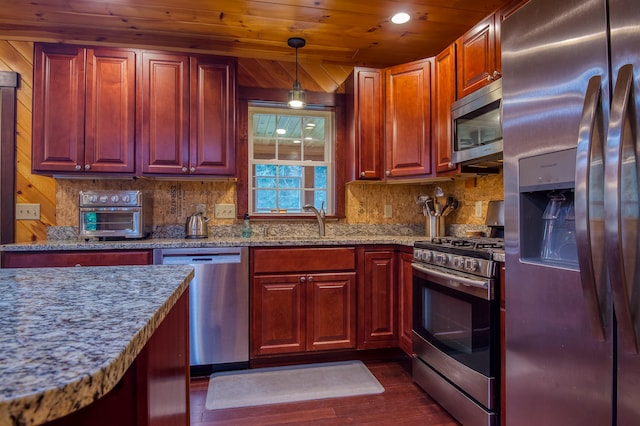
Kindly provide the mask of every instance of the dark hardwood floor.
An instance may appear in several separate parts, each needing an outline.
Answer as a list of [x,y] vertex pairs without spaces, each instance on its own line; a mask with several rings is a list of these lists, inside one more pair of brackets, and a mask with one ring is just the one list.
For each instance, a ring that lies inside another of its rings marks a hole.
[[460,426],[457,422],[449,415],[412,381],[410,374],[401,362],[366,362],[368,367],[386,390],[381,394],[328,399],[253,407],[216,410],[205,410],[205,403],[208,384],[208,378],[193,378],[191,384],[191,426],[243,425],[337,425],[346,424],[387,425]]

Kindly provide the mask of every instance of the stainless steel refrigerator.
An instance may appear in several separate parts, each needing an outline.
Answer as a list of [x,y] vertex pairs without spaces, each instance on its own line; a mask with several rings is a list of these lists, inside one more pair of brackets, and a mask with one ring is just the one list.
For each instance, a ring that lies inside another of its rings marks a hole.
[[504,22],[502,29],[504,170],[505,192],[506,309],[506,422],[507,426],[548,425],[640,425],[640,356],[637,349],[640,326],[640,270],[638,266],[638,166],[640,118],[640,3],[636,0],[532,0]]

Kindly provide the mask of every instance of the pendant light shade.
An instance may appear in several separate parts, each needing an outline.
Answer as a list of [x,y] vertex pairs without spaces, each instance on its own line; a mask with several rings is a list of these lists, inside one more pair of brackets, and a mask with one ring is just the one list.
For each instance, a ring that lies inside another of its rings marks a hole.
[[293,37],[288,39],[288,45],[296,49],[296,75],[293,87],[293,89],[289,91],[288,104],[289,108],[300,109],[306,107],[306,94],[304,90],[302,90],[298,79],[298,48],[305,47],[306,41],[302,38],[297,37]]

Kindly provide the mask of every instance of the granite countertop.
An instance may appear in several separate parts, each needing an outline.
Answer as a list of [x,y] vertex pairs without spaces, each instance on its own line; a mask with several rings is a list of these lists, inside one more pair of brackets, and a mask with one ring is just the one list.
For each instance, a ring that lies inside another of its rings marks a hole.
[[193,275],[193,268],[186,265],[156,266],[0,269],[0,313],[0,421],[0,425],[32,425],[55,419],[89,404],[109,391],[116,385],[188,285]]
[[156,238],[120,241],[64,240],[51,240],[0,245],[0,251],[94,250],[177,248],[220,247],[243,246],[307,246],[336,245],[385,244],[403,245],[412,247],[415,241],[424,240],[426,236],[412,235],[337,236],[316,237],[312,236],[286,236],[254,236],[250,238],[230,237],[196,239],[174,238]]

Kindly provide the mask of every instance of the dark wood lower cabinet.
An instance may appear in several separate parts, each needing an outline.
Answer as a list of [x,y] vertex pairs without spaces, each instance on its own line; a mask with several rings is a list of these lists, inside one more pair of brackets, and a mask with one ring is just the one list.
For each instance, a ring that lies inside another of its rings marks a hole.
[[93,403],[66,416],[48,423],[47,426],[74,426],[78,425],[107,426],[160,426],[189,425],[190,421],[189,381],[190,383],[188,330],[189,292],[186,290],[162,322],[118,384],[107,394]]
[[147,265],[152,264],[152,250],[117,250],[109,251],[88,250],[84,251],[48,251],[26,252],[6,252],[2,253],[2,267],[9,268],[61,267],[84,266],[107,266],[130,265]]
[[250,351],[252,358],[269,355],[289,354],[340,349],[352,349],[356,347],[356,289],[355,250],[352,246],[331,248],[259,248],[251,250],[251,305],[250,332],[251,336]]
[[402,350],[409,355],[413,355],[412,323],[413,319],[412,312],[413,301],[412,297],[413,291],[412,263],[413,259],[413,254],[411,249],[407,248],[405,252],[404,249],[399,254],[398,290],[399,294],[399,327],[400,331],[399,340],[399,345]]
[[359,266],[358,289],[358,349],[373,349],[398,346],[398,294],[396,258],[396,252],[394,248],[382,249],[368,249],[361,246],[358,250]]

